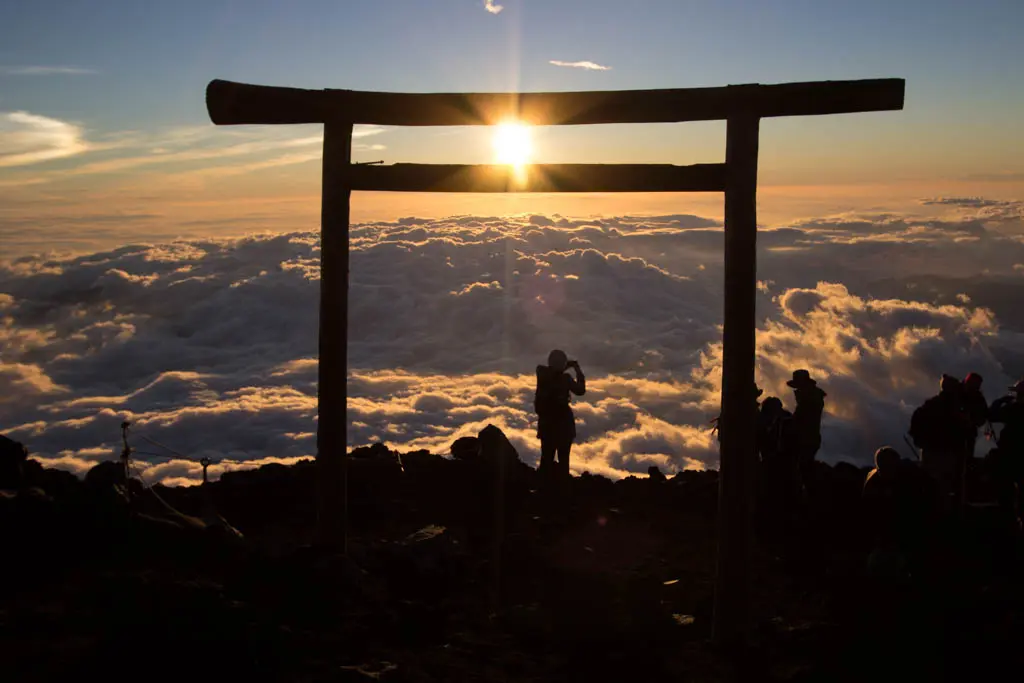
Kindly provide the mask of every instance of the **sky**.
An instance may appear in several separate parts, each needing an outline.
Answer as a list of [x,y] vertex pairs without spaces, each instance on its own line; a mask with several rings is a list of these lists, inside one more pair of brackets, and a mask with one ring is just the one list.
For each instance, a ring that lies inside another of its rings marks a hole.
[[[669,88],[891,77],[906,78],[905,111],[766,120],[761,125],[758,206],[757,382],[793,408],[787,378],[805,367],[827,392],[821,459],[866,464],[882,443],[900,447],[911,411],[936,390],[940,373],[980,372],[991,400],[1024,373],[1024,227],[1024,2],[877,1],[441,0],[139,3],[139,1],[0,3],[0,431],[27,444],[35,458],[79,473],[118,454],[121,420],[132,421],[135,435],[217,461],[213,474],[267,462],[289,462],[315,454],[321,126],[213,126],[204,107],[205,86],[213,78],[270,85],[413,92],[538,91]],[[352,201],[349,354],[349,445],[375,442],[445,453],[452,440],[500,425],[527,462],[537,461],[532,369],[556,346],[578,358],[588,374],[588,393],[574,404],[579,423],[572,469],[614,476],[717,466],[717,444],[707,425],[720,406],[723,246],[722,197],[714,194],[446,195],[356,193]],[[532,130],[534,162],[723,162],[723,122],[547,128]],[[493,161],[492,131],[484,127],[411,129],[360,125],[353,138],[355,161],[480,163]],[[147,479],[187,485],[201,480],[198,464],[156,455],[140,442],[139,461]]]
[[[1019,38],[1024,6],[1013,0],[954,2],[669,1],[403,0],[367,3],[337,1],[140,3],[118,0],[99,3],[41,1],[0,6],[0,232],[10,253],[112,246],[123,232],[157,238],[313,227],[318,216],[320,126],[215,128],[205,114],[204,85],[213,78],[286,86],[396,91],[524,91],[663,88],[890,77],[907,79],[906,111],[768,120],[762,123],[760,217],[767,224],[834,211],[880,207],[902,209],[923,197],[982,195],[1012,200],[1024,185],[1024,48]],[[534,161],[712,163],[724,159],[723,122],[657,125],[548,127],[534,131]],[[576,215],[696,210],[721,215],[721,196],[541,196],[530,197],[432,196],[366,193],[353,203],[353,219],[547,210]],[[362,127],[355,142],[354,160],[475,163],[493,160],[489,130],[473,128],[414,129]]]

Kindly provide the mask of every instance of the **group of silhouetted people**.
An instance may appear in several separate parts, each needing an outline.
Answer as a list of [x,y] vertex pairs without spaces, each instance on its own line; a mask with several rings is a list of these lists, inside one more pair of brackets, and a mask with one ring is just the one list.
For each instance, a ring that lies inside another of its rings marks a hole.
[[[967,476],[970,464],[973,460],[980,430],[987,426],[986,432],[997,444],[986,456],[992,478],[997,486],[1001,505],[1018,516],[1020,512],[1017,493],[1022,483],[1022,462],[1024,452],[1024,379],[1009,387],[1010,393],[988,404],[981,390],[983,379],[978,373],[969,373],[962,382],[951,375],[942,375],[939,393],[914,411],[909,432],[920,453],[921,466],[934,483],[942,508],[947,511],[960,510],[967,501]],[[1001,424],[1002,428],[997,435],[993,424]]]
[[[975,482],[987,478],[995,487],[1001,519],[1007,522],[1006,528],[1015,533],[1020,531],[1022,509],[1020,492],[1024,484],[1024,379],[1009,387],[1010,393],[988,404],[982,392],[982,376],[971,372],[962,381],[945,373],[941,378],[939,392],[914,411],[909,432],[915,446],[920,449],[920,463],[902,459],[896,450],[886,445],[875,453],[875,467],[868,475],[862,490],[875,550],[873,558],[900,558],[901,562],[912,563],[942,520],[951,521],[962,517],[969,499],[970,472],[981,469],[983,475],[973,478]],[[982,429],[997,443],[980,462],[975,460],[976,442]],[[997,434],[993,424],[1003,425]]]
[[[909,432],[917,462],[903,459],[897,450],[887,445],[875,453],[875,467],[864,481],[863,498],[872,530],[879,544],[912,547],[929,521],[961,511],[968,500],[967,475],[982,430],[997,443],[984,460],[990,480],[995,484],[1000,507],[1019,525],[1024,511],[1024,401],[1024,379],[1009,388],[1011,393],[989,404],[982,391],[983,377],[972,371],[962,381],[950,375],[942,375],[939,394],[926,400],[912,415]],[[788,517],[806,508],[805,503],[813,497],[815,486],[815,461],[822,444],[821,427],[826,395],[806,369],[797,369],[786,384],[794,390],[792,411],[777,396],[762,398],[763,390],[754,385],[753,397],[757,412],[756,431],[760,497],[766,513],[777,521],[776,512]],[[572,393],[580,397],[586,392],[585,378],[578,362],[569,359],[562,350],[551,351],[546,365],[538,365],[535,401],[541,445],[540,472],[547,476],[568,477],[571,448],[577,434],[571,404]],[[1003,425],[998,435],[993,424]]]
[[[765,486],[780,496],[787,498],[809,493],[813,485],[814,462],[821,445],[821,424],[826,394],[804,368],[794,371],[787,385],[793,389],[795,406],[792,411],[787,410],[780,398],[772,396],[765,398],[758,408],[756,442]],[[755,403],[764,391],[755,386]]]

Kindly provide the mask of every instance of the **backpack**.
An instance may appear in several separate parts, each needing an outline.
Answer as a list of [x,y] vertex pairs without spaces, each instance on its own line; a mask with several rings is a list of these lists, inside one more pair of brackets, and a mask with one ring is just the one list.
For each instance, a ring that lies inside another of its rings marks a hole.
[[921,449],[926,448],[930,441],[931,431],[930,420],[933,411],[930,406],[930,400],[913,411],[911,419],[909,433],[915,446]]

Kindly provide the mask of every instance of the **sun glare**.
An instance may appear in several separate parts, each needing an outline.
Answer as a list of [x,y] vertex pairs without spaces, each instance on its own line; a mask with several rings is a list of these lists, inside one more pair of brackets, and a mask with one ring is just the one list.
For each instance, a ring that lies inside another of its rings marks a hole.
[[526,164],[530,157],[532,149],[529,126],[521,123],[508,122],[497,125],[493,139],[493,146],[495,151],[497,163],[519,166]]

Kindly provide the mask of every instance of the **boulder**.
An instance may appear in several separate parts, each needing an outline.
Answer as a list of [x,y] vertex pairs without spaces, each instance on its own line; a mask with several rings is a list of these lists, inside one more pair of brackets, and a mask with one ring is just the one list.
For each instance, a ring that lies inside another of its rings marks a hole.
[[457,460],[465,460],[474,459],[480,455],[480,445],[478,437],[461,437],[452,444],[450,450],[452,457]]

